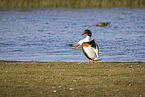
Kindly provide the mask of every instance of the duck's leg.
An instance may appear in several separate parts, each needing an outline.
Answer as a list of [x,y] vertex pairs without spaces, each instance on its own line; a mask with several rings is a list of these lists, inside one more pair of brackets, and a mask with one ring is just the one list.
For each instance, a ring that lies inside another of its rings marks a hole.
[[89,63],[89,58],[88,60],[88,65]]
[[94,63],[92,58],[92,65]]

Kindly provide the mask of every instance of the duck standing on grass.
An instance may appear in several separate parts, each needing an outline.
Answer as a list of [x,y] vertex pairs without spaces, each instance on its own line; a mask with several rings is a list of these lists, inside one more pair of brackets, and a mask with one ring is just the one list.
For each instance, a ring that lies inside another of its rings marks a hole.
[[98,58],[99,53],[99,49],[98,45],[95,41],[94,39],[90,41],[90,39],[92,35],[91,31],[87,29],[88,30],[85,30],[83,34],[81,35],[83,35],[87,34],[86,38],[81,40],[78,42],[71,44],[68,45],[74,48],[73,49],[79,50],[83,50],[83,52],[88,59],[88,63],[89,65],[89,61],[92,60],[92,65],[94,61],[97,61],[102,60]]

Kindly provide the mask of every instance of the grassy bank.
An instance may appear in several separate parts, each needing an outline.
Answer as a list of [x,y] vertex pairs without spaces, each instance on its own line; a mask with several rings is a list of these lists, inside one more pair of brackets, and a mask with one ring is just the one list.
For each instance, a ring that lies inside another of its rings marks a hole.
[[145,7],[145,0],[0,0],[0,8],[36,8],[53,7],[60,7],[77,8],[85,8],[89,7],[94,8],[103,8],[120,7]]
[[65,97],[73,97],[73,96],[77,97],[81,96],[90,97],[101,97],[105,96],[116,97],[144,97],[145,95],[145,63],[141,62],[122,63],[118,62],[99,62],[92,65],[92,64],[73,62],[16,62],[0,61],[0,96],[3,97],[7,96],[16,97],[22,97],[22,96],[26,97],[30,96],[45,97],[60,97],[58,96]]

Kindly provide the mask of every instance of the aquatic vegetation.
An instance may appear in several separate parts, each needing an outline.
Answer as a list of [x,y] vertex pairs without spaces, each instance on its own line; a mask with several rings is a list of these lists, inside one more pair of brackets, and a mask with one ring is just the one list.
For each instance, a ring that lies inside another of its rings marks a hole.
[[145,7],[145,0],[0,0],[0,8],[36,8],[53,7],[59,7],[76,8],[88,8],[86,7],[93,8],[103,8],[120,7]]
[[110,24],[110,22],[102,22],[98,23],[93,25],[94,26],[109,26]]

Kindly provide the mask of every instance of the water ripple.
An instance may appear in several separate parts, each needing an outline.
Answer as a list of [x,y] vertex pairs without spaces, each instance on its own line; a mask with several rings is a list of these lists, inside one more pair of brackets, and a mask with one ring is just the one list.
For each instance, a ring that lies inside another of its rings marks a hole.
[[[48,9],[44,10],[34,9],[23,12],[18,11],[18,9],[0,11],[0,26],[1,24],[0,31],[0,60],[7,60],[30,61],[51,61],[55,62],[58,61],[62,61],[73,62],[78,61],[83,62],[88,60],[81,51],[77,51],[70,48],[67,44],[76,42],[81,39],[86,37],[81,35],[85,29],[90,29],[93,34],[92,38],[96,40],[99,46],[100,50],[100,58],[104,61],[118,61],[122,62],[129,61],[127,62],[141,61],[145,61],[145,43],[144,45],[145,37],[145,12],[144,14],[145,9],[132,9],[124,8],[102,9],[66,9],[68,10],[63,9],[54,9],[52,10]],[[96,27],[92,25],[102,21],[111,22],[111,25],[106,27]]]

